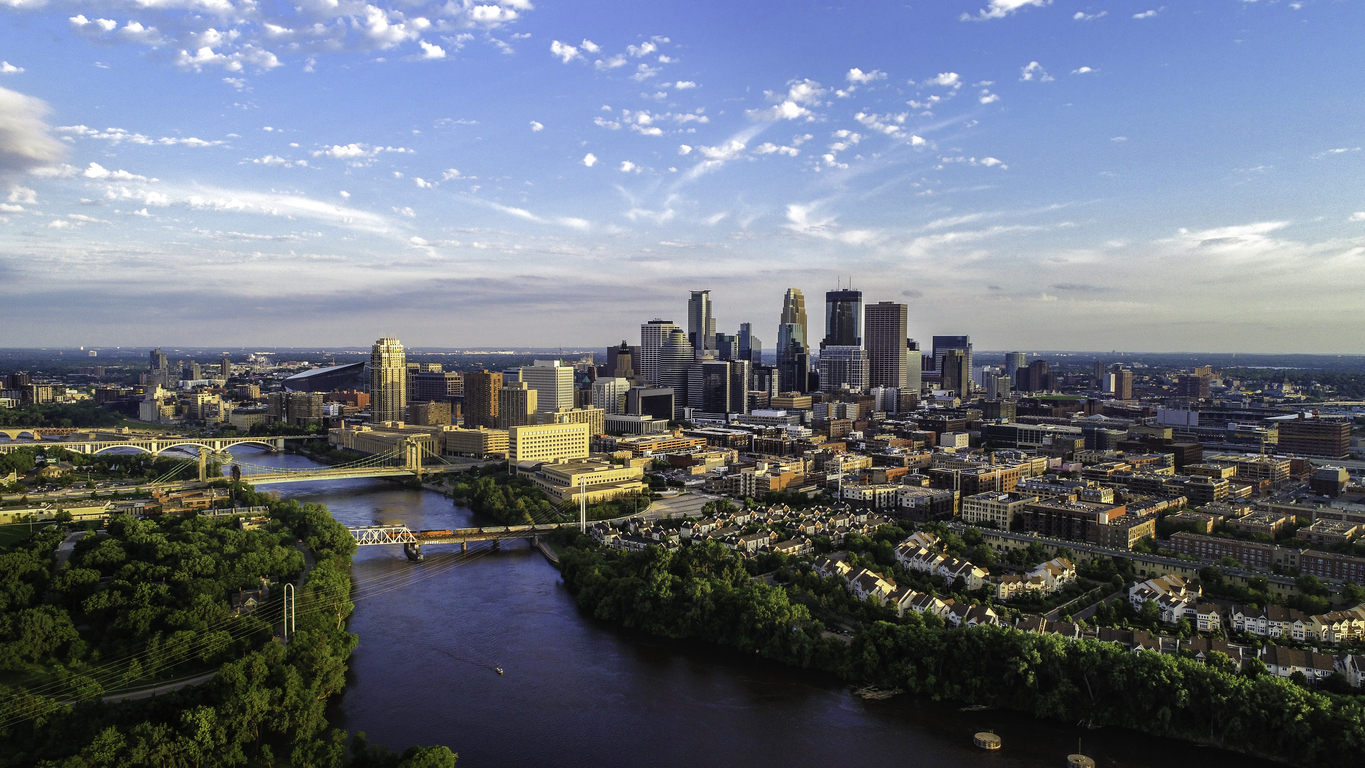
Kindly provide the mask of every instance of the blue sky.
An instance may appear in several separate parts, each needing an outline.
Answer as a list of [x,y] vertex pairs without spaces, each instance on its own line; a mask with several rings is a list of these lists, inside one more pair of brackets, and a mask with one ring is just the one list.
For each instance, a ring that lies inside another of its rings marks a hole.
[[265,3],[239,0],[0,0],[0,294],[9,344],[360,344],[384,334],[426,346],[583,345],[638,338],[638,323],[659,316],[683,320],[687,289],[710,288],[723,331],[751,321],[771,347],[784,289],[799,286],[811,302],[849,276],[868,299],[908,302],[913,336],[969,332],[979,348],[1359,352],[1365,333],[1365,87],[1359,2],[1214,0],[1186,3],[996,0],[910,4],[552,2],[548,0]]

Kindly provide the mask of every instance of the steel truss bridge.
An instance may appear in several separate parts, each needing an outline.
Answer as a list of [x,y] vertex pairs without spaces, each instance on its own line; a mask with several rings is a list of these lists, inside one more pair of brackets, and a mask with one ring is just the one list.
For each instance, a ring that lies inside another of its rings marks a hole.
[[422,545],[459,544],[462,551],[467,550],[469,543],[492,542],[494,548],[499,548],[501,542],[507,540],[529,540],[533,546],[539,545],[539,536],[563,527],[580,526],[579,521],[571,522],[508,526],[419,531],[413,531],[402,525],[361,526],[347,528],[359,546],[388,545],[402,545],[406,556],[411,560],[419,561],[423,560]]

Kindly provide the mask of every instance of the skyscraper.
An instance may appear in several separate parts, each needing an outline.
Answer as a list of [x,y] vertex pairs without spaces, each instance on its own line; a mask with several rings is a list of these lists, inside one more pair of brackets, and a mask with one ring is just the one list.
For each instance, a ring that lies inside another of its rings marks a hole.
[[1011,385],[1017,387],[1018,383],[1018,370],[1026,366],[1027,354],[1020,352],[1008,352],[1005,356],[1005,369],[1004,373],[1009,376]]
[[807,381],[810,368],[809,349],[804,332],[804,325],[784,322],[779,327],[778,336],[777,363],[780,392],[805,392],[808,386]]
[[803,294],[800,289],[791,288],[786,291],[780,320],[781,324],[797,324],[800,328],[803,341],[810,339],[806,308]]
[[760,365],[762,361],[761,357],[762,343],[760,339],[752,334],[752,324],[747,322],[740,325],[738,336],[739,352],[739,359],[749,361],[754,365]]
[[371,422],[403,421],[406,411],[406,368],[404,347],[396,338],[386,337],[378,340],[372,347],[370,366],[371,388]]
[[716,350],[716,326],[708,290],[692,291],[688,304],[688,341],[692,344],[697,359],[701,359]]
[[731,410],[731,370],[729,361],[709,359],[700,361],[688,369],[688,405],[693,409],[712,414],[725,414]]
[[865,391],[869,389],[869,362],[867,354],[861,346],[829,346],[822,349],[819,358],[820,390],[824,392],[837,392],[846,387],[852,391]]
[[959,350],[963,352],[966,374],[962,380],[961,387],[953,390],[962,395],[970,394],[972,385],[971,373],[973,369],[973,361],[972,346],[969,335],[960,336],[933,336],[932,339],[935,367],[940,373],[941,377],[947,376],[943,368],[942,359],[945,352],[949,350]]
[[1114,364],[1111,369],[1114,376],[1114,387],[1113,391],[1116,399],[1121,400],[1131,400],[1133,397],[1133,391],[1134,375],[1132,370],[1124,367],[1120,364]]
[[657,318],[641,325],[641,331],[640,360],[636,367],[637,372],[650,384],[657,384],[661,383],[659,367],[661,351],[667,338],[672,331],[679,327],[671,321]]
[[688,369],[695,364],[695,351],[683,331],[675,326],[664,340],[662,349],[659,356],[659,383],[663,386],[672,388],[674,393],[674,419],[681,418],[682,408],[688,405]]
[[520,368],[520,381],[524,382],[537,392],[537,413],[553,412],[557,410],[576,407],[574,388],[573,368],[565,365],[559,360],[535,360],[532,366]]
[[500,391],[503,387],[503,374],[483,370],[479,372],[471,372],[463,374],[464,398],[464,426],[471,429],[480,427],[493,428],[498,427],[500,411]]
[[907,339],[906,382],[904,389],[918,395],[923,389],[922,367],[922,357],[919,343],[913,339]]
[[231,378],[231,360],[225,355],[220,362],[220,377],[225,380]]
[[899,389],[907,387],[907,366],[908,352],[907,341],[908,305],[891,302],[879,302],[867,305],[865,312],[866,345],[870,366],[870,387],[890,387]]
[[497,427],[503,429],[514,427],[535,424],[535,414],[538,409],[538,392],[523,381],[509,382],[498,391],[498,412]]
[[960,349],[944,349],[939,360],[940,385],[943,390],[954,392],[960,397],[966,394],[965,388],[970,386],[970,369],[966,353]]
[[851,347],[862,347],[862,291],[850,289],[840,289],[826,293],[826,330],[825,337],[821,344],[821,349],[834,346]]

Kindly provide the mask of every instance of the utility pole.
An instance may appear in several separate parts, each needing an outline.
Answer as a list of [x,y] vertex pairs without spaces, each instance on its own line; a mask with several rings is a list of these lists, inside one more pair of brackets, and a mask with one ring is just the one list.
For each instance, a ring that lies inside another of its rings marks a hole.
[[580,532],[586,533],[586,475],[580,479]]
[[285,643],[288,643],[292,624],[292,629],[296,631],[296,618],[294,612],[296,607],[293,584],[286,582],[284,586],[284,600],[283,631]]

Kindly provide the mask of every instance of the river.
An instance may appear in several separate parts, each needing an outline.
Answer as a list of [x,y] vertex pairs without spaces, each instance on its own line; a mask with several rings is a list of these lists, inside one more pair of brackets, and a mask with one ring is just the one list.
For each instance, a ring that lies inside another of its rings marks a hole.
[[[883,701],[864,701],[833,680],[722,650],[681,644],[621,631],[581,615],[553,568],[539,552],[515,542],[498,551],[460,558],[457,547],[426,547],[426,562],[412,563],[397,546],[360,548],[353,568],[359,596],[350,628],[361,640],[351,660],[350,686],[334,710],[335,724],[398,751],[413,744],[444,744],[459,753],[461,766],[726,766],[883,765],[1060,768],[1078,745],[1100,765],[1133,768],[1197,764],[1210,768],[1251,768],[1274,765],[1221,751],[1110,729],[1092,731],[1001,711],[962,712],[953,706],[904,695]],[[406,489],[381,479],[261,486],[284,497],[325,504],[347,526],[402,522],[415,529],[440,529],[480,524],[473,513],[434,493]],[[246,448],[240,458],[253,464],[298,467],[314,465],[301,455],[263,455]],[[972,733],[991,729],[1003,739],[1003,749],[990,754],[971,746]]]

